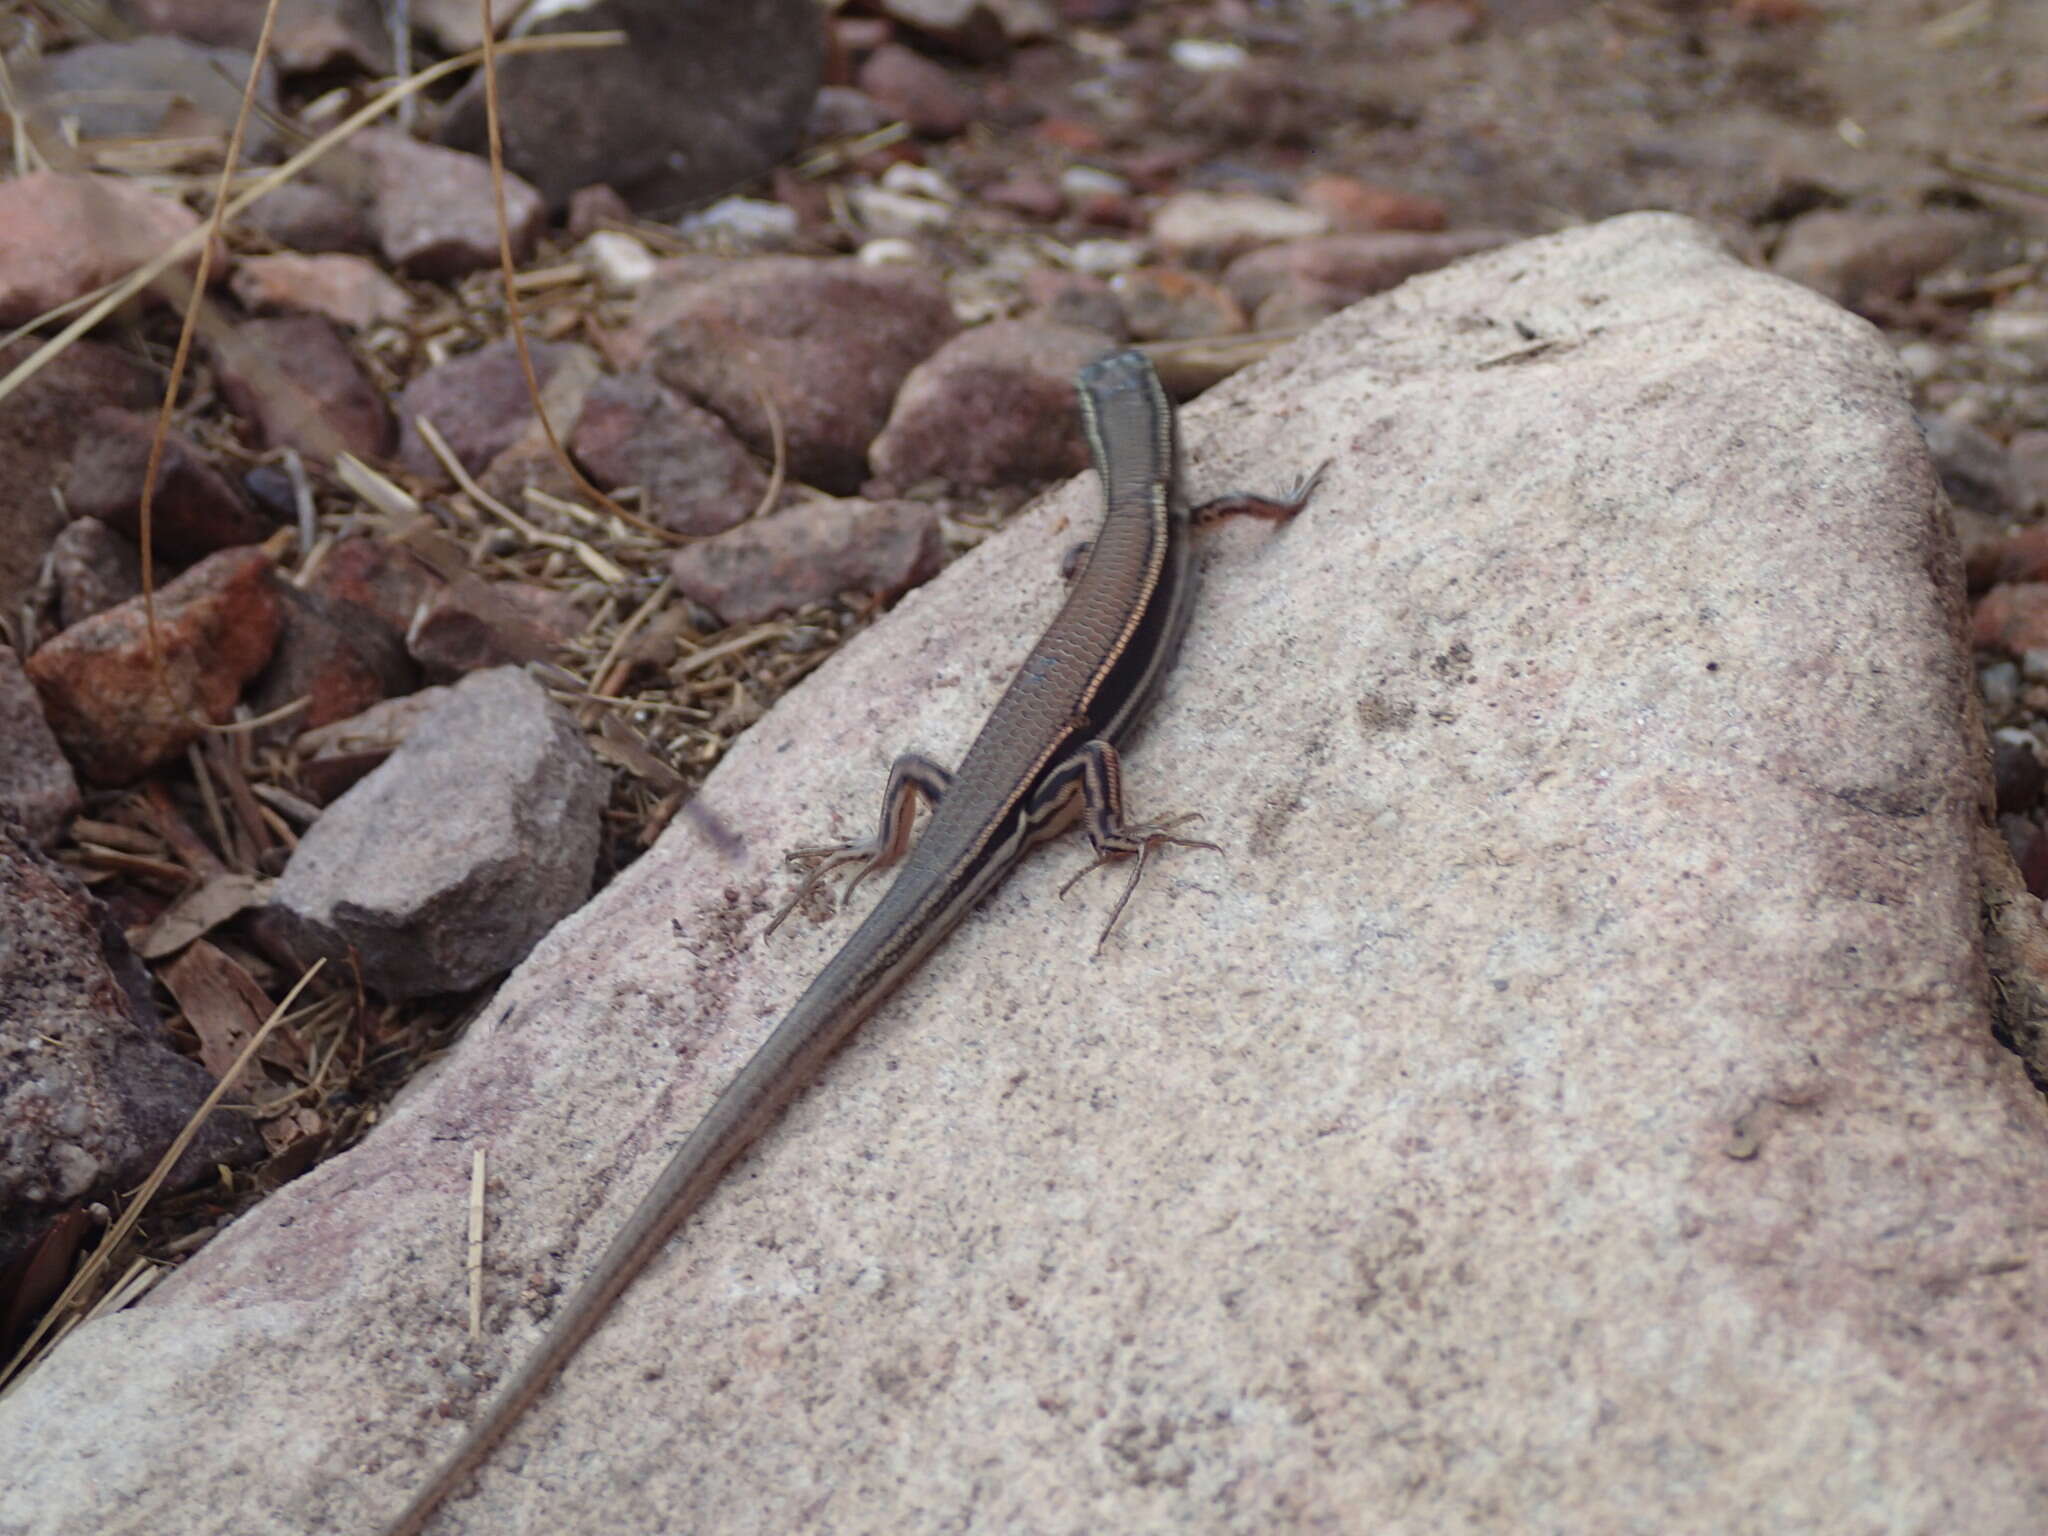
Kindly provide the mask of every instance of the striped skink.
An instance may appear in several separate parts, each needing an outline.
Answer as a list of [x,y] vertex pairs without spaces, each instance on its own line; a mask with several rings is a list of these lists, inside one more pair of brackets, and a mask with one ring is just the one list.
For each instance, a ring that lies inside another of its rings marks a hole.
[[[1194,594],[1188,537],[1193,526],[1237,512],[1283,520],[1307,504],[1317,475],[1280,500],[1235,494],[1191,509],[1179,490],[1179,447],[1174,408],[1146,355],[1131,349],[1085,366],[1077,380],[1083,418],[1106,504],[1102,526],[1077,553],[1066,602],[1013,678],[954,774],[915,754],[898,758],[889,776],[880,827],[872,840],[791,855],[812,862],[809,874],[775,924],[835,867],[854,870],[848,891],[870,872],[902,865],[890,888],[711,1107],[552,1324],[551,1330],[386,1534],[415,1536],[449,1493],[475,1470],[601,1321],[615,1300],[719,1182],[724,1171],[813,1077],[823,1062],[1033,846],[1081,821],[1097,854],[1083,874],[1113,859],[1137,859],[1102,936],[1115,926],[1152,850],[1165,843],[1213,847],[1171,834],[1172,823],[1126,825],[1117,746],[1155,699],[1186,629]],[[912,837],[917,802],[933,807],[921,836]]]

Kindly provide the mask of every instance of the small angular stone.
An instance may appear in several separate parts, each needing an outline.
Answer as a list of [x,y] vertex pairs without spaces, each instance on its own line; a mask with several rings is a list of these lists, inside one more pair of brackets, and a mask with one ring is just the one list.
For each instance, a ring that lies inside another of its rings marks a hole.
[[[0,814],[0,1267],[19,1258],[51,1219],[67,1208],[130,1190],[146,1176],[206,1097],[214,1082],[202,1065],[173,1051],[151,1000],[149,980],[105,907],[61,865],[17,838],[18,829]],[[262,1148],[243,1115],[224,1107],[213,1114],[173,1169],[167,1188],[178,1190],[215,1175],[215,1164],[246,1162]]]
[[[239,108],[243,85],[254,59],[240,48],[208,48],[178,37],[145,35],[124,40],[87,42],[48,56],[20,82],[21,93],[49,127],[66,118],[76,123],[80,138],[188,137],[211,133],[224,144]],[[278,104],[276,70],[267,66],[259,79],[242,149],[251,160],[268,158],[278,136],[273,124]]]
[[1087,466],[1088,454],[1075,403],[1074,376],[1083,365],[1113,348],[1113,340],[1098,331],[1034,320],[999,321],[961,333],[913,370],[899,392],[888,423],[875,440],[870,455],[879,484],[901,490],[931,477],[962,488],[1036,483],[1076,473]]
[[0,810],[14,815],[33,841],[46,845],[54,841],[81,804],[77,781],[43,715],[41,703],[14,650],[0,644]]
[[320,183],[299,180],[288,182],[264,194],[239,215],[238,223],[293,251],[306,253],[351,252],[363,250],[371,243],[363,215],[356,203],[342,192]]
[[351,623],[379,623],[393,639],[400,639],[412,625],[422,605],[442,583],[432,571],[400,545],[367,534],[340,539],[306,580],[306,588],[325,599],[347,606]]
[[[412,380],[397,398],[400,427],[398,458],[408,471],[434,485],[451,484],[447,473],[414,424],[420,416],[427,418],[468,473],[480,473],[535,423],[532,398],[514,340],[506,337],[438,364]],[[528,342],[538,383],[545,391],[556,370],[579,350],[568,343]]]
[[755,510],[767,485],[765,473],[719,418],[642,374],[629,374],[600,380],[586,399],[571,442],[571,451],[596,485],[609,492],[630,484],[642,488],[642,514],[675,532],[698,535],[720,532],[741,522]]
[[[198,217],[180,203],[122,178],[41,171],[0,182],[0,325],[16,326],[122,278],[201,226]],[[226,270],[226,249],[217,249],[211,270],[216,279]],[[196,250],[183,269],[196,272]]]
[[1247,311],[1258,312],[1267,301],[1290,290],[1311,289],[1328,297],[1332,310],[1393,287],[1407,278],[1507,242],[1508,235],[1490,231],[1461,231],[1437,234],[1396,232],[1326,236],[1293,242],[1241,256],[1224,271],[1224,286]]
[[238,301],[250,311],[285,311],[317,314],[358,331],[379,321],[401,321],[412,311],[412,297],[366,258],[340,253],[313,255],[285,254],[242,257],[229,285]]
[[1985,227],[1982,217],[1951,209],[1929,209],[1897,215],[1823,207],[1800,217],[1788,226],[1771,258],[1772,270],[1829,296],[1846,307],[1859,310],[1909,297],[1920,280],[1960,256]]
[[274,892],[274,903],[304,948],[359,967],[365,984],[388,997],[405,998],[470,988],[517,963],[555,922],[586,899],[595,867],[607,778],[566,713],[517,668],[501,668],[464,678],[411,730],[397,751],[326,811],[301,840]]
[[516,582],[470,582],[438,592],[408,634],[408,651],[429,678],[441,681],[480,671],[546,658],[580,633],[586,620],[571,598],[551,588]]
[[891,116],[902,120],[919,134],[935,138],[948,138],[963,132],[976,116],[975,100],[942,65],[900,44],[889,43],[876,50],[861,67],[856,83],[861,91]]
[[[773,401],[784,425],[790,473],[827,490],[851,491],[865,479],[867,446],[885,423],[897,389],[911,370],[959,328],[936,276],[921,268],[872,268],[851,260],[764,256],[677,291],[651,290],[642,304],[662,317],[644,329],[648,367],[655,377],[719,414],[758,455],[772,453],[772,437],[760,397],[764,390]],[[750,339],[745,351],[733,347],[734,335]]]
[[1335,232],[1398,231],[1433,232],[1446,228],[1448,212],[1440,201],[1343,176],[1325,175],[1312,178],[1299,189],[1303,205],[1323,211]]
[[356,715],[381,700],[416,688],[419,676],[398,636],[384,624],[366,621],[343,605],[288,583],[278,583],[281,626],[272,657],[249,691],[253,713],[267,715],[298,702],[299,710],[268,728],[267,739],[288,740],[302,732]]
[[417,722],[437,708],[450,691],[446,686],[432,686],[375,703],[356,715],[303,732],[293,742],[298,783],[321,804],[331,803],[392,754]]
[[[370,193],[367,223],[385,259],[419,277],[455,278],[496,264],[499,251],[496,208],[488,162],[479,156],[420,142],[394,129],[368,129],[351,140],[351,148],[367,167]],[[516,261],[529,254],[545,217],[545,202],[529,183],[509,171],[505,175],[506,221]]]
[[80,772],[96,784],[126,784],[178,754],[201,733],[206,722],[225,723],[245,683],[267,663],[278,631],[278,600],[271,586],[271,562],[259,547],[246,546],[214,554],[159,590],[154,601],[162,668],[153,660],[142,599],[137,598],[73,626],[35,650],[26,663],[55,734]]
[[1327,213],[1252,194],[1190,191],[1174,194],[1152,215],[1151,236],[1166,255],[1193,261],[1223,260],[1261,247],[1322,235],[1330,228]]
[[669,558],[678,589],[731,623],[751,623],[847,592],[869,592],[889,599],[929,578],[939,567],[942,549],[936,510],[923,502],[819,499],[749,523],[677,551]]
[[217,339],[222,387],[235,411],[254,424],[264,446],[291,446],[323,466],[345,451],[366,459],[382,456],[390,437],[390,416],[382,396],[331,322],[316,315],[300,315],[250,320]]
[[[574,7],[554,7],[523,30],[529,36],[563,31],[620,30],[628,35],[625,48],[501,58],[498,68],[505,162],[558,207],[580,186],[608,181],[640,209],[677,208],[723,194],[763,174],[796,149],[823,66],[824,20],[816,0],[752,0],[747,4],[677,4],[672,0],[585,0]],[[442,118],[441,142],[480,154],[486,145],[485,103],[480,79],[451,100]]]
[[[388,35],[378,0],[278,0],[271,39],[271,56],[286,74],[307,74],[349,67],[371,74],[388,73],[391,63]],[[261,34],[267,8],[266,0],[129,0],[122,10],[131,23],[149,32],[173,33],[197,42],[253,50]]]
[[2023,581],[1995,585],[1976,602],[1972,622],[1972,641],[1977,649],[2001,651],[2017,657],[2029,651],[2048,650],[2048,581]]
[[[147,372],[130,356],[104,343],[81,339],[58,354],[0,405],[0,530],[0,612],[17,613],[34,588],[43,557],[71,517],[67,507],[50,491],[64,483],[77,441],[93,411],[102,404],[140,409],[153,401],[155,391]],[[0,371],[11,369],[29,356],[37,344],[31,337],[0,347]]]
[[[186,562],[234,545],[258,543],[274,531],[275,523],[253,507],[238,485],[217,469],[189,439],[175,430],[165,433],[151,510],[151,536],[157,553]],[[76,515],[93,518],[139,542],[141,498],[156,417],[144,413],[102,408],[92,414],[75,449],[67,499]]]
[[1215,283],[1178,268],[1150,267],[1119,275],[1111,284],[1127,316],[1130,335],[1140,340],[1193,339],[1239,333],[1246,327],[1246,315],[1229,293]]
[[65,526],[51,547],[52,570],[57,589],[59,629],[66,628],[131,598],[141,591],[139,552],[134,542],[94,518],[81,516]]

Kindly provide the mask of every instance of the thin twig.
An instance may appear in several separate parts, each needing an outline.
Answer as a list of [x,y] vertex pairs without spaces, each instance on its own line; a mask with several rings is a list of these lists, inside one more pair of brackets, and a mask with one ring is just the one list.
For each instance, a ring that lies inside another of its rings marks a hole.
[[511,247],[504,178],[502,131],[496,62],[495,20],[491,0],[480,0],[483,34],[480,51],[485,88],[487,143],[499,248],[499,262],[510,333],[513,338],[533,408],[554,457],[582,492],[618,517],[667,543],[683,543],[684,537],[624,509],[588,479],[565,450],[547,412],[525,330],[518,293],[520,284]]

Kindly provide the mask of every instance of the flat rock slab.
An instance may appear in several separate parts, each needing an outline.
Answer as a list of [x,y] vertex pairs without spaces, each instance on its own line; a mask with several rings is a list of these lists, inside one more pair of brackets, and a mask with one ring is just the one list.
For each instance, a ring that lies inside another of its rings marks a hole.
[[[864,1030],[640,1283],[436,1532],[1288,1530],[2037,1531],[2048,1496],[2048,1207],[2042,1103],[1991,1036],[1973,847],[1986,791],[1958,626],[1957,561],[1905,394],[1876,332],[1805,291],[1738,266],[1684,220],[1641,215],[1492,253],[1350,310],[1187,413],[1193,489],[1275,486],[1331,456],[1323,493],[1291,527],[1231,525],[1204,539],[1202,607],[1127,787],[1139,815],[1201,809],[1226,852],[1165,857],[1100,958],[1091,958],[1115,877],[1055,896],[1086,853],[1064,843],[1030,860]],[[24,1532],[361,1533],[397,1508],[849,924],[794,924],[763,945],[782,848],[867,828],[891,754],[915,746],[952,761],[1059,600],[1058,554],[1098,516],[1084,476],[858,638],[736,747],[703,796],[747,847],[725,859],[685,824],[538,948],[451,1057],[362,1148],[307,1175],[236,1226],[138,1308],[82,1328],[0,1411],[0,1529]],[[485,1343],[463,1334],[464,1192],[475,1148],[492,1159]]]

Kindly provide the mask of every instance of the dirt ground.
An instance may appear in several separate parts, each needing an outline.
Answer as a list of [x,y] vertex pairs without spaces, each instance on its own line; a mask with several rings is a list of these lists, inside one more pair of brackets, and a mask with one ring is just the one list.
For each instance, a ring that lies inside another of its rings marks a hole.
[[1981,160],[2027,173],[2048,193],[2048,6],[2013,0],[1828,0],[1788,4],[1626,0],[1585,6],[1557,0],[1491,0],[1490,23],[1464,41],[1432,49],[1401,48],[1398,19],[1364,20],[1319,6],[1306,10],[1303,70],[1312,91],[1351,105],[1303,152],[1320,169],[1376,175],[1444,201],[1458,223],[1497,223],[1516,229],[1556,227],[1650,206],[1707,218],[1732,236],[1820,194],[1892,210],[1972,195],[2015,207],[2048,235],[2048,196],[2023,197],[1943,169],[1943,160]]

